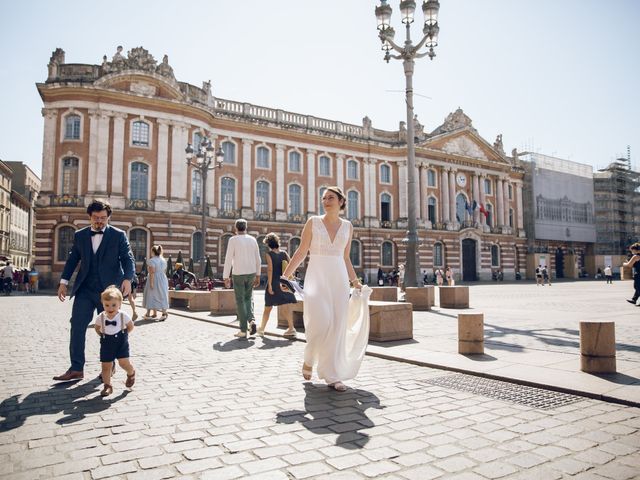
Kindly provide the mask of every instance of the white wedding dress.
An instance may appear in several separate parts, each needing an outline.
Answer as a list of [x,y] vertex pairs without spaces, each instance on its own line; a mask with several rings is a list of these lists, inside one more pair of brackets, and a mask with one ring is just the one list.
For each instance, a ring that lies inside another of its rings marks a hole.
[[312,239],[310,247],[310,259],[305,277],[304,288],[304,319],[306,342],[304,362],[316,370],[318,377],[330,384],[351,379],[356,376],[365,353],[369,334],[369,318],[368,299],[372,290],[365,286],[362,290],[354,290],[351,298],[347,271],[344,259],[344,252],[349,240],[351,227],[350,222],[341,219],[341,224],[332,243],[321,217],[315,216],[312,219]]

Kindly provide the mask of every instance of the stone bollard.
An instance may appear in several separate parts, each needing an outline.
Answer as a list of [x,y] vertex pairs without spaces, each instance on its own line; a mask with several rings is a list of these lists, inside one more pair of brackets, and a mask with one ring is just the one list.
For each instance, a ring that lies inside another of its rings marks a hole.
[[456,309],[469,308],[469,286],[439,286],[440,304],[440,308],[449,308]]
[[615,329],[615,322],[611,321],[598,322],[596,321],[580,321],[580,338],[581,370],[588,373],[616,373]]
[[406,287],[405,292],[405,302],[412,303],[414,311],[428,311],[434,306],[435,300],[435,286],[425,286],[421,287]]
[[458,313],[458,352],[461,354],[484,354],[484,318],[483,313]]

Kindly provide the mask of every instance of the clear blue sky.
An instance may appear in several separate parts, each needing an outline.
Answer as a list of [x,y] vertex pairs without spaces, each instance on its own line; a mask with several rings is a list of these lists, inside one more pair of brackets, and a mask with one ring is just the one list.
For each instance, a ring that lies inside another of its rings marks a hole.
[[[211,80],[215,96],[358,124],[366,114],[377,128],[393,130],[406,117],[403,96],[404,80],[401,62],[384,63],[377,36],[374,9],[377,2],[366,0],[195,0],[185,3],[165,0],[114,2],[24,0],[4,3],[0,20],[1,59],[0,80],[0,159],[27,162],[39,174],[41,169],[42,133],[41,101],[34,84],[46,80],[48,59],[56,46],[65,49],[67,63],[100,63],[104,54],[111,58],[119,44],[126,50],[143,45],[159,61],[166,53],[178,79],[200,86],[203,80]],[[483,138],[492,143],[501,132],[506,152],[528,150],[602,167],[625,152],[630,144],[633,165],[640,166],[640,1],[634,0],[441,0],[439,45],[434,61],[424,58],[417,62],[414,80],[416,113],[428,132],[440,125],[447,114],[461,106]],[[390,0],[397,39],[404,38],[397,0]],[[421,28],[415,23],[412,34],[416,37]],[[422,12],[418,9],[417,20],[422,24]]]

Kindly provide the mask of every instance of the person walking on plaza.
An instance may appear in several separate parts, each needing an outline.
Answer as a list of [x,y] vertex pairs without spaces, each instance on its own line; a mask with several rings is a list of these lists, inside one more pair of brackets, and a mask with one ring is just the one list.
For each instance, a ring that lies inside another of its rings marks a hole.
[[550,269],[547,269],[547,268],[546,264],[542,269],[543,287],[546,282],[548,286],[551,286],[551,276]]
[[[240,331],[236,333],[234,337],[243,338],[248,337],[248,322],[254,318],[252,296],[253,288],[259,286],[261,267],[261,261],[259,249],[256,239],[247,233],[247,220],[238,218],[235,223],[235,231],[236,235],[229,239],[224,265],[223,276],[226,288],[230,288],[231,284],[230,274],[233,270],[233,287],[235,295],[237,311],[240,325]],[[255,321],[251,321],[251,335],[256,333]]]
[[435,272],[435,276],[437,285],[440,287],[441,285],[442,287],[444,282],[443,277],[443,273],[441,269],[439,267]]
[[130,355],[128,336],[134,328],[133,320],[121,309],[123,299],[123,295],[115,285],[111,285],[102,292],[101,299],[103,310],[95,319],[94,329],[100,337],[100,359],[102,370],[101,377],[104,385],[100,395],[104,397],[110,395],[113,391],[111,380],[114,362],[117,358],[120,367],[128,373],[125,385],[129,389],[135,384],[135,371],[129,359]]
[[[311,252],[304,285],[304,319],[306,343],[302,373],[305,380],[310,380],[313,368],[317,366],[317,376],[327,382],[328,386],[340,392],[346,391],[348,387],[342,382],[356,376],[366,349],[369,332],[368,297],[372,291],[367,287],[363,288],[355,272],[350,259],[350,249],[354,226],[349,221],[341,219],[339,214],[345,207],[346,200],[341,188],[329,185],[323,193],[321,201],[326,213],[322,216],[312,216],[304,225],[300,246],[282,275],[287,280]],[[350,298],[349,281],[355,289]]]
[[404,263],[399,265],[398,276],[398,282],[402,292],[406,291],[405,290],[404,280],[405,274],[405,267]]
[[535,268],[536,284],[537,286],[541,285],[544,286],[543,279],[543,269],[541,264],[540,263],[536,269]]
[[[257,329],[257,336],[264,336],[264,332],[273,306],[296,303],[296,299],[293,293],[281,291],[280,282],[280,278],[290,259],[287,253],[280,249],[280,241],[278,235],[274,233],[269,233],[263,241],[269,248],[266,258],[267,262],[267,284],[265,290],[265,307],[260,325]],[[288,315],[288,329],[282,334],[286,337],[295,338],[296,334],[292,317]]]
[[147,263],[148,274],[143,293],[143,305],[146,310],[145,319],[155,319],[157,315],[157,310],[160,310],[162,314],[158,321],[164,321],[167,317],[167,309],[169,308],[168,291],[168,280],[166,273],[167,263],[163,256],[163,249],[161,245],[154,245],[151,250],[151,257]]
[[450,267],[446,267],[445,274],[446,279],[448,287],[449,286],[454,286],[455,282],[452,268]]
[[604,274],[606,281],[607,284],[612,284],[612,270],[610,265],[607,265],[604,270]]
[[634,287],[634,294],[632,298],[626,301],[635,305],[640,297],[640,242],[636,242],[630,246],[630,249],[632,256],[627,262],[623,263],[623,267],[628,268],[632,268],[633,273]]
[[125,232],[109,225],[112,212],[110,204],[99,200],[93,200],[86,209],[91,225],[75,232],[72,246],[62,274],[57,294],[60,301],[65,301],[67,294],[67,286],[76,268],[81,264],[70,296],[75,296],[72,309],[69,349],[70,357],[70,366],[65,373],[54,377],[55,381],[66,381],[82,379],[85,362],[85,344],[87,327],[92,320],[94,311],[102,312],[101,292],[109,285],[119,285],[123,296],[129,295],[131,288],[131,280],[135,272],[135,261]]

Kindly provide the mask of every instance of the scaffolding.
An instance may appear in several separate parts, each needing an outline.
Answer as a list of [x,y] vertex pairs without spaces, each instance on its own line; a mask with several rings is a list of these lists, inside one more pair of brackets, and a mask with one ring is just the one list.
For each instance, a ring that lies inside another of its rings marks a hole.
[[630,154],[625,158],[619,158],[605,168],[594,173],[594,186],[596,229],[597,233],[596,244],[596,254],[607,255],[626,255],[630,244],[638,240],[640,232],[640,173],[631,169]]

